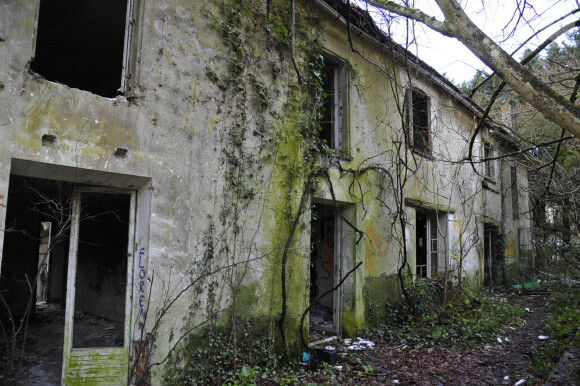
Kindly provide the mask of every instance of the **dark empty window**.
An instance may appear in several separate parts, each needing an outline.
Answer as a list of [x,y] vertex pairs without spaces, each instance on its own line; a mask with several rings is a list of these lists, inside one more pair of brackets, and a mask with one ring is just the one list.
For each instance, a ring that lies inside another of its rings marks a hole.
[[409,89],[406,95],[406,126],[409,144],[413,149],[426,154],[431,154],[430,128],[429,99],[427,95],[421,91],[416,89]]
[[127,0],[41,0],[39,14],[35,56],[31,64],[32,70],[50,80],[106,97],[113,97],[119,94],[122,82],[125,40],[125,26],[127,14]]

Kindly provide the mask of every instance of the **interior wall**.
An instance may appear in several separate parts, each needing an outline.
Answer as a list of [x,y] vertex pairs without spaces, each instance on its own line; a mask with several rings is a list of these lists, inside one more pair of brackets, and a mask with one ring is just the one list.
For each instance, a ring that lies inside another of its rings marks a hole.
[[[67,240],[53,240],[50,256],[49,277],[49,289],[47,302],[52,303],[58,303],[64,306],[66,297],[66,288],[63,283],[66,283],[68,257],[68,237]],[[53,232],[57,232],[56,231],[53,224]]]

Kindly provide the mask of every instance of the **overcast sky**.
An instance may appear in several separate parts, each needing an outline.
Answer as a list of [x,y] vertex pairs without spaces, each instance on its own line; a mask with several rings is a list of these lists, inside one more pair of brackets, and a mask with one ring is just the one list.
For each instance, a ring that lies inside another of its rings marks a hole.
[[[519,21],[513,17],[516,7],[516,3],[523,3],[523,0],[463,0],[460,1],[473,21],[489,36],[506,50],[511,53],[515,49],[536,31],[578,7],[576,0],[527,0],[529,5],[524,12],[524,18]],[[391,19],[387,24],[378,13],[368,10],[383,29],[390,28],[396,41],[401,44],[406,45],[406,31],[411,32],[408,49],[441,73],[446,73],[448,77],[456,83],[471,79],[477,69],[486,69],[485,65],[457,40],[445,37],[418,23],[407,23],[404,18]],[[532,49],[560,27],[580,17],[578,13],[565,19],[530,41],[526,47]],[[418,8],[442,21],[443,17],[434,0],[414,0],[414,8]],[[522,49],[514,56],[520,60]],[[411,36],[417,37],[413,42]]]

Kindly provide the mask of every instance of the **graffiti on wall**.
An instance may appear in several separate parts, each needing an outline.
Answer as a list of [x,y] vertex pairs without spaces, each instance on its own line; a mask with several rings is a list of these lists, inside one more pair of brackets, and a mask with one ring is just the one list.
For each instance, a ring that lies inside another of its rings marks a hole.
[[479,260],[480,260],[481,262],[484,257],[484,247],[483,243],[479,242],[478,246],[477,247],[477,251]]
[[516,257],[515,242],[514,238],[513,231],[509,231],[506,237],[506,246],[504,255],[506,260]]
[[334,272],[334,243],[332,235],[326,235],[323,241],[323,253],[322,251],[324,261],[323,265],[330,277],[330,272]]
[[142,336],[144,330],[146,318],[147,310],[146,311],[145,296],[146,271],[145,268],[145,248],[141,248],[139,252],[139,258],[138,262],[139,274],[138,272],[139,282],[138,286],[139,290],[139,302],[138,327]]

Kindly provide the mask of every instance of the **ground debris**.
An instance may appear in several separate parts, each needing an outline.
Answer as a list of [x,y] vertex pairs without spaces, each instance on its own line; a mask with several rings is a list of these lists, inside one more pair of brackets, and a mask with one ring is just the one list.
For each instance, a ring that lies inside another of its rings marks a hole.
[[[546,341],[538,339],[538,331],[543,331],[542,318],[545,312],[545,303],[548,297],[543,295],[523,297],[509,294],[508,297],[499,301],[519,304],[522,308],[527,307],[535,312],[524,314],[525,321],[514,328],[505,328],[505,334],[490,342],[480,344],[470,349],[426,343],[406,344],[377,335],[368,337],[367,341],[372,344],[372,349],[352,350],[347,346],[348,355],[343,355],[335,366],[340,366],[340,370],[334,368],[336,379],[326,378],[318,372],[306,377],[305,382],[326,382],[344,384],[369,384],[373,385],[386,384],[411,385],[472,385],[493,384],[513,386],[521,380],[525,383],[534,378],[533,365],[534,356]],[[361,339],[354,339],[352,345],[366,341]]]

